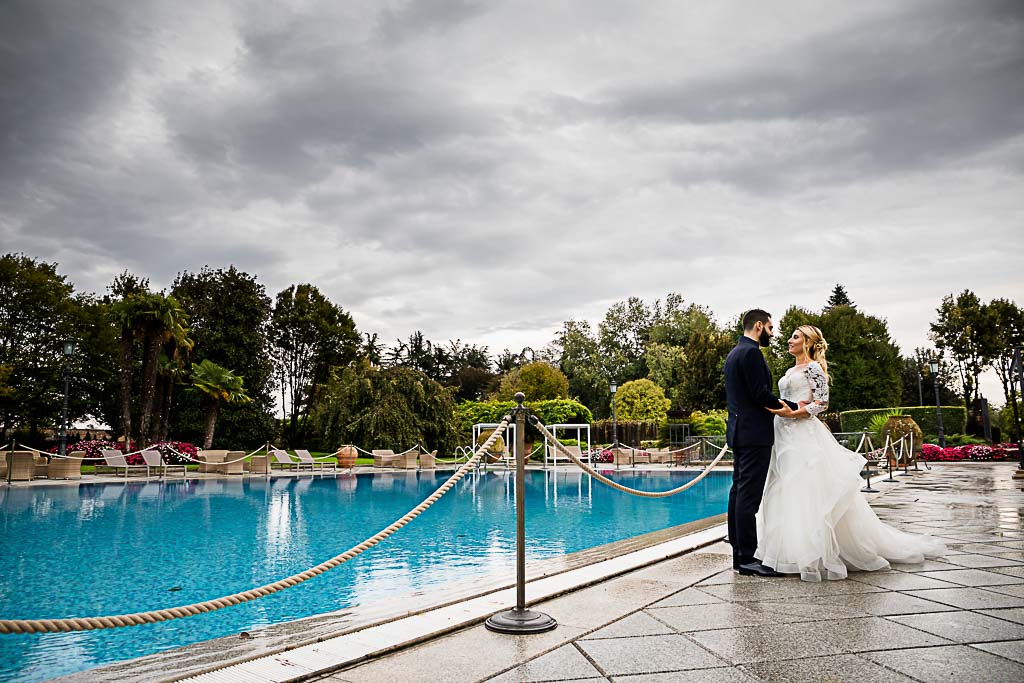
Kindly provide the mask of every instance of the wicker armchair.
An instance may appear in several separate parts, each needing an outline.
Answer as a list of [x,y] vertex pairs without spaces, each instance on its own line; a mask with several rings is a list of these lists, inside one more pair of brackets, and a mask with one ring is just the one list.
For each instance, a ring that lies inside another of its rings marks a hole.
[[246,453],[243,451],[228,451],[222,461],[215,466],[215,471],[221,474],[226,474],[230,475],[237,474],[244,474],[245,459]]
[[33,453],[29,451],[9,451],[3,453],[4,466],[3,471],[3,479],[13,481],[24,481],[31,480],[35,473],[35,461]]
[[47,470],[47,477],[50,479],[82,479],[82,458],[86,457],[85,451],[75,451],[70,453],[68,458],[52,457]]
[[419,469],[436,469],[436,461],[437,451],[436,449],[429,453],[423,453],[419,455]]
[[203,450],[196,457],[197,460],[201,461],[198,468],[198,473],[216,473],[218,470],[218,464],[223,462],[227,458],[228,450]]

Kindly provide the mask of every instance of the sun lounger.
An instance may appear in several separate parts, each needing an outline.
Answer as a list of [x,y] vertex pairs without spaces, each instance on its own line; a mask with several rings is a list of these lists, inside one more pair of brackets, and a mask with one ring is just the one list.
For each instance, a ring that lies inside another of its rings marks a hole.
[[272,450],[270,453],[273,459],[271,462],[271,469],[275,466],[282,469],[286,468],[295,470],[308,469],[312,472],[312,467],[307,463],[300,461],[293,461],[286,451],[278,450]]
[[145,472],[148,477],[149,469],[147,465],[130,465],[120,450],[113,449],[109,450],[105,449],[101,451],[105,463],[98,463],[95,467],[95,474],[99,474],[101,469],[113,469],[116,474],[119,470],[123,470],[126,479],[131,471],[136,471]]
[[158,450],[152,449],[148,449],[141,452],[147,469],[147,478],[152,470],[157,470],[161,476],[165,476],[170,470],[176,469],[180,469],[184,478],[186,475],[186,466],[182,465],[168,464],[163,460],[162,455]]
[[311,465],[311,469],[318,469],[322,470],[329,469],[336,471],[337,469],[337,462],[317,461],[312,457],[308,450],[295,449],[296,457],[302,462]]

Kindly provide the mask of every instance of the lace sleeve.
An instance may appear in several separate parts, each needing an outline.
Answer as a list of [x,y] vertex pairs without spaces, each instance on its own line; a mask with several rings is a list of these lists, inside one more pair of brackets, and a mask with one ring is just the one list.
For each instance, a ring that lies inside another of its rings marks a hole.
[[812,402],[805,406],[806,410],[811,416],[815,416],[827,410],[829,398],[828,380],[820,366],[816,362],[809,365],[804,372],[810,385],[812,396]]

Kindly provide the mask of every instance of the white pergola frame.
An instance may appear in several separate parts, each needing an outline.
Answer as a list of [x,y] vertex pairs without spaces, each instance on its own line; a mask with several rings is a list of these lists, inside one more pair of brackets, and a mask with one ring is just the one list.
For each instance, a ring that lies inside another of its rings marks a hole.
[[[579,424],[559,424],[545,425],[546,428],[557,440],[559,428],[565,430],[572,429],[576,429],[576,440],[579,442],[584,441],[581,437],[583,429],[586,433],[586,451],[584,458],[588,464],[593,464],[590,453],[592,448],[591,437],[591,426],[588,422]],[[553,466],[557,468],[558,458],[555,447],[545,437],[544,452],[544,467],[547,468],[549,456],[553,463]]]
[[[515,434],[517,425],[513,422],[508,424],[505,432],[502,437],[510,457],[514,459],[517,454],[515,453],[516,443]],[[478,439],[481,433],[485,431],[497,429],[501,423],[478,423],[473,425],[472,432],[472,452],[475,452],[479,448]],[[485,456],[483,464],[487,464]]]

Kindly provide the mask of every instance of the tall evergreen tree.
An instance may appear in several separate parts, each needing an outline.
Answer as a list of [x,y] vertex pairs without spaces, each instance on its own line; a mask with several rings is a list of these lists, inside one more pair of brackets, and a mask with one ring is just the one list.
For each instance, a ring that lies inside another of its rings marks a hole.
[[855,307],[855,305],[848,295],[844,287],[840,284],[836,284],[828,300],[824,309],[826,311],[839,306],[848,306]]

